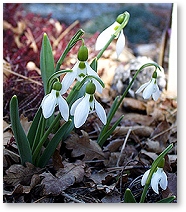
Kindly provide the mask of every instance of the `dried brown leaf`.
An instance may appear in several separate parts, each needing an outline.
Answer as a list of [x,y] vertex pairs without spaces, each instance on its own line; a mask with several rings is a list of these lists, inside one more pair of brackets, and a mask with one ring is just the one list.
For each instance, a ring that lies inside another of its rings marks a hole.
[[107,181],[108,183],[108,179],[113,179],[113,174],[109,174],[106,172],[102,170],[101,171],[94,173],[92,173],[91,177],[89,178],[93,180],[95,184],[106,184]]
[[123,107],[128,111],[143,112],[147,111],[146,110],[146,106],[145,103],[139,100],[132,98],[125,98],[123,101]]
[[70,163],[64,162],[64,168],[59,169],[55,176],[50,173],[45,172],[40,175],[40,176],[44,177],[44,178],[41,183],[44,187],[43,191],[44,195],[50,195],[48,194],[58,195],[67,188],[75,183],[81,182],[82,181],[85,174],[85,169],[84,171],[85,165],[85,164],[80,161],[79,161],[75,163]]
[[20,121],[26,135],[27,135],[29,129],[32,122],[27,120],[29,119],[26,117],[22,114],[21,113],[20,120]]
[[151,139],[148,139],[147,144],[147,150],[150,151],[158,153],[162,152],[166,147],[167,146],[167,142],[170,136],[170,128],[171,130],[169,123],[165,120],[158,124],[158,125],[152,133],[151,135]]
[[118,192],[113,192],[111,196],[111,194],[107,195],[103,198],[100,200],[104,203],[120,203],[121,201],[121,194]]
[[145,115],[134,113],[129,113],[125,115],[124,118],[125,120],[129,120],[130,122],[134,122],[134,123],[146,126],[150,126],[154,120],[154,117],[149,115]]
[[4,180],[7,184],[11,184],[11,185],[15,186],[19,184],[26,185],[30,185],[31,180],[33,175],[36,174],[41,173],[42,169],[37,167],[36,167],[30,163],[27,162],[25,168],[23,165],[17,164],[12,165],[7,171],[6,169],[6,175],[4,176]]
[[82,135],[81,137],[76,134],[72,134],[65,142],[66,144],[66,148],[70,150],[72,150],[71,156],[74,157],[84,156],[83,160],[85,161],[86,160],[101,159],[105,159],[105,156],[100,146],[94,141],[90,140],[87,133],[83,131],[82,130]]
[[20,159],[20,156],[17,154],[9,150],[4,147],[3,148],[3,167],[8,167],[8,165],[11,165],[9,159],[9,158],[16,163],[18,163]]
[[126,135],[129,129],[133,130],[130,132],[133,133],[138,136],[143,137],[149,137],[153,131],[154,130],[150,127],[146,126],[137,126],[127,127],[123,126],[120,126],[116,127],[116,128],[113,133],[116,136],[122,136]]

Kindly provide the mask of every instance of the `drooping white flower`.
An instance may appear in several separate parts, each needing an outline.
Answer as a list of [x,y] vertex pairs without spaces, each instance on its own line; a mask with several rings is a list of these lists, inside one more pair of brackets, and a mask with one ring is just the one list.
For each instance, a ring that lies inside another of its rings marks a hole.
[[152,99],[153,97],[154,101],[157,101],[161,94],[161,93],[157,84],[157,82],[156,78],[151,78],[151,80],[149,82],[145,83],[142,85],[140,87],[136,92],[136,93],[140,93],[143,89],[144,90],[143,93],[143,98],[145,99],[149,99],[152,95]]
[[[65,93],[72,84],[76,78],[78,81],[82,81],[85,76],[88,75],[94,76],[98,78],[100,78],[96,72],[92,69],[87,61],[80,61],[78,60],[72,69],[73,71],[66,74],[63,79],[62,82],[62,92]],[[98,81],[94,79],[92,79],[92,80],[96,86],[96,91],[99,91],[97,92],[102,93],[102,87]]]
[[[100,50],[104,47],[111,37],[115,32],[121,24],[116,21],[115,22],[103,31],[101,33],[98,37],[96,41],[95,48],[95,50]],[[115,39],[119,38],[118,39],[116,43],[116,50],[117,56],[118,58],[124,48],[125,44],[125,37],[123,31],[123,29]]]
[[90,82],[88,83],[86,87],[86,92],[84,96],[76,100],[72,105],[70,112],[74,117],[74,123],[76,128],[78,128],[82,126],[85,122],[90,112],[95,110],[95,111],[102,122],[105,126],[107,120],[105,111],[99,102],[95,99],[94,94],[94,93],[96,89],[94,83]]
[[[163,168],[157,167],[157,171],[153,173],[151,180],[151,186],[155,193],[159,194],[158,185],[160,185],[160,187],[164,190],[166,189],[168,184],[167,177],[166,173],[163,170]],[[144,174],[141,181],[141,185],[144,186],[147,180],[148,175],[149,175],[150,170],[147,170]]]
[[[49,118],[54,112],[55,108],[58,104],[59,107],[59,110],[61,114],[65,121],[67,121],[69,117],[69,109],[68,105],[66,101],[60,94],[61,94],[60,89],[53,89],[52,88],[51,93],[47,94],[43,99],[41,105],[44,118]],[[60,85],[62,84],[60,83],[59,83]]]

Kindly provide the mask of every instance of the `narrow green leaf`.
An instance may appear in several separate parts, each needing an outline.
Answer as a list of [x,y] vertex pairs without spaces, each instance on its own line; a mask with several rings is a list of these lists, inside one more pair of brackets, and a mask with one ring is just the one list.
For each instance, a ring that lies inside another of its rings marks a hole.
[[125,115],[122,116],[115,122],[113,126],[102,135],[103,136],[99,138],[97,142],[99,145],[100,146],[102,147],[105,142],[107,139],[112,133],[119,124],[123,118],[124,116]]
[[61,126],[52,139],[48,144],[42,155],[39,160],[38,165],[39,167],[43,167],[46,166],[46,165],[51,157],[60,141],[62,141],[64,136],[70,125],[72,121],[70,119],[69,121],[65,123],[65,124]]
[[37,112],[33,120],[27,135],[28,141],[29,139],[29,141],[31,149],[35,138],[35,137],[38,126],[39,121],[42,114],[41,109],[41,107],[40,107]]
[[124,203],[136,203],[135,197],[133,195],[130,189],[128,188],[127,188],[124,194]]
[[98,64],[97,58],[93,58],[95,59],[91,62],[90,67],[96,72],[97,72],[97,68]]
[[50,91],[47,90],[47,83],[50,77],[54,72],[54,59],[52,51],[52,48],[48,37],[46,33],[44,33],[43,36],[42,45],[40,55],[40,66],[42,79],[44,87],[45,94],[46,94]]
[[11,98],[10,105],[10,116],[12,127],[12,128],[14,135],[15,139],[18,149],[21,160],[21,162],[24,166],[25,162],[29,162],[32,163],[32,155],[30,145],[25,133],[20,122],[19,114],[18,109],[18,103],[17,96],[15,95]]
[[176,199],[176,197],[174,196],[170,196],[172,197],[168,197],[161,200],[156,203],[170,203]]

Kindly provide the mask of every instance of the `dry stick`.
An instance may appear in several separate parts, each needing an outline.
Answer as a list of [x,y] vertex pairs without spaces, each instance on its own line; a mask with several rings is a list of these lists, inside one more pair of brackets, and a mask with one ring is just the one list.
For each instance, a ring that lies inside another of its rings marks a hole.
[[83,201],[78,200],[73,197],[72,197],[66,193],[65,192],[61,192],[61,195],[68,198],[77,203],[86,203]]
[[6,69],[6,71],[20,77],[31,82],[39,85],[42,86],[42,83],[39,82],[31,79],[27,77],[17,73],[8,69]]
[[152,140],[167,132],[177,127],[178,126],[172,126],[167,129],[152,137],[151,140]]
[[56,47],[60,41],[60,39],[61,41],[63,37],[67,34],[68,34],[68,32],[76,26],[79,22],[77,19],[75,22],[74,22],[63,32],[62,33],[54,42],[53,45],[53,47]]
[[124,143],[123,143],[121,151],[118,159],[116,167],[117,166],[119,166],[119,161],[120,163],[121,157],[122,155],[127,141],[130,134],[132,130],[130,127],[129,129],[126,136]]

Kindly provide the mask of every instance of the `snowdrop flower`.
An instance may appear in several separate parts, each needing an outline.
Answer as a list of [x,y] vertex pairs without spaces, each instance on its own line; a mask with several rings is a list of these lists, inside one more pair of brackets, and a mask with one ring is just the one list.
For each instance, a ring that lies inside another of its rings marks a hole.
[[[122,14],[120,14],[117,18],[115,22],[103,31],[98,37],[96,41],[95,48],[96,50],[100,50],[104,47],[111,37],[116,31],[120,26],[124,19],[124,15]],[[125,44],[125,37],[122,29],[121,32],[117,35],[115,39],[119,38],[118,39],[116,45],[116,50],[117,56],[118,58],[124,48]]]
[[[65,93],[74,81],[76,78],[78,81],[82,81],[85,76],[90,75],[94,76],[98,78],[99,78],[98,74],[91,68],[87,61],[88,57],[88,50],[86,46],[82,45],[79,50],[78,53],[78,60],[72,69],[73,71],[66,74],[62,81],[63,86],[62,87],[62,92]],[[102,86],[96,81],[98,80],[93,79],[92,80],[96,86],[96,91],[102,93]]]
[[89,82],[86,86],[86,91],[84,96],[76,100],[72,105],[70,112],[74,117],[74,123],[76,128],[78,128],[82,126],[85,122],[88,116],[91,111],[95,110],[98,116],[104,125],[105,125],[107,120],[105,111],[101,105],[102,104],[98,103],[94,96],[94,95],[96,88],[95,84],[93,82]]
[[152,94],[152,99],[153,97],[154,101],[157,101],[160,96],[161,93],[157,84],[157,79],[156,81],[157,76],[157,72],[154,72],[152,77],[150,81],[146,83],[145,83],[142,85],[140,87],[136,92],[136,93],[140,93],[143,89],[144,90],[143,93],[143,98],[145,99],[149,99],[151,96]]
[[[166,189],[168,184],[167,177],[164,171],[163,172],[163,168],[157,167],[157,171],[153,173],[151,180],[151,186],[155,193],[156,192],[158,194],[159,194],[158,187],[159,184],[160,186],[164,191]],[[145,184],[150,171],[151,170],[147,170],[144,174],[141,181],[141,185],[144,186]]]
[[67,121],[69,117],[69,109],[68,105],[66,101],[61,95],[61,94],[65,94],[61,92],[61,90],[62,86],[60,82],[55,82],[51,91],[51,93],[47,94],[43,99],[41,105],[44,118],[49,118],[54,112],[56,105],[59,105],[59,109],[62,117],[63,117],[65,121]]

